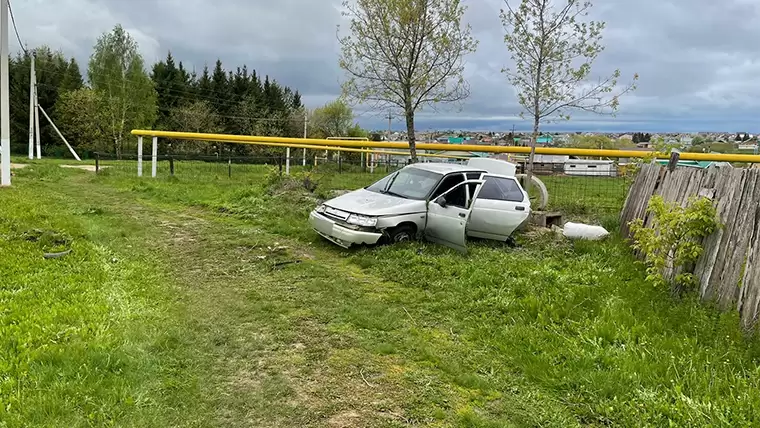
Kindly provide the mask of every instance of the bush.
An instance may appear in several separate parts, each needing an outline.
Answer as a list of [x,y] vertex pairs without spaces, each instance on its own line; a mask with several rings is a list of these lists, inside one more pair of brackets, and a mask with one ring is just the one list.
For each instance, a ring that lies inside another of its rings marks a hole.
[[[710,199],[691,197],[686,207],[673,203],[668,203],[658,194],[651,199],[647,210],[653,217],[651,227],[645,227],[642,220],[638,219],[630,223],[634,239],[634,248],[643,252],[647,266],[647,280],[660,284],[669,284],[676,293],[694,287],[697,283],[697,279],[691,271],[695,263],[703,251],[701,240],[712,233],[720,226],[715,207]],[[672,279],[665,272],[670,269],[675,273]]]

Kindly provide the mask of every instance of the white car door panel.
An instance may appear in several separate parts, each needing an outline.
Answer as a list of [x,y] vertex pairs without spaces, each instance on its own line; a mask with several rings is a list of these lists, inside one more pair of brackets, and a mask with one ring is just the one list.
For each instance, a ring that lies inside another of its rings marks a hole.
[[525,221],[530,214],[530,203],[525,193],[514,178],[491,174],[485,174],[480,178],[485,181],[477,198],[474,202],[468,230],[470,235],[490,239],[505,240]]
[[466,252],[466,233],[468,221],[474,204],[470,204],[468,208],[452,205],[444,204],[443,206],[437,202],[441,198],[445,199],[449,193],[461,187],[470,184],[478,184],[476,196],[482,182],[481,180],[468,180],[455,186],[436,199],[428,202],[427,220],[425,230],[425,237],[429,240],[455,249],[461,252]]

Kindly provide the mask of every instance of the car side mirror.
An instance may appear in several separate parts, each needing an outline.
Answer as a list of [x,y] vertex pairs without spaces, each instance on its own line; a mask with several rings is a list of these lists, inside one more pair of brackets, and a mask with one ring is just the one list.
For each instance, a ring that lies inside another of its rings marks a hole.
[[435,201],[435,203],[444,208],[447,206],[447,202],[444,196],[439,196]]

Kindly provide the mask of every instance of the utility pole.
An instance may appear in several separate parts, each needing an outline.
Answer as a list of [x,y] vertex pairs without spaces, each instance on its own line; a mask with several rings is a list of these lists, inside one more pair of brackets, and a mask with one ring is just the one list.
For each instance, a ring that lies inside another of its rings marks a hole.
[[41,159],[41,137],[39,123],[39,112],[40,108],[39,105],[37,89],[36,80],[36,71],[35,74],[34,100],[34,118],[36,150],[36,155],[37,159]]
[[35,105],[35,53],[32,52],[31,60],[30,75],[29,98],[29,130],[28,153],[28,157],[30,160],[34,158],[34,129],[35,121],[34,123],[35,114],[34,114],[36,106]]
[[390,111],[389,110],[387,118],[388,120],[388,134],[387,141],[390,142],[391,135],[392,131],[392,115]]
[[[391,142],[392,124],[392,115],[390,111],[388,113],[388,133],[387,142]],[[390,165],[391,158],[389,153],[387,156],[386,154],[386,162],[387,160],[386,167],[386,171],[387,171]]]
[[8,0],[0,0],[0,144],[2,144],[0,156],[0,186],[11,186],[10,155],[10,129],[9,106],[9,49]]

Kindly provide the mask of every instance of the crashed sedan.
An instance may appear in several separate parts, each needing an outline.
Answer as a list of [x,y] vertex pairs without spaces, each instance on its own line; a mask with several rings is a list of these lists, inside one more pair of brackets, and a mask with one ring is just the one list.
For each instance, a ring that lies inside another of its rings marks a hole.
[[465,165],[442,163],[422,163],[409,165],[369,186],[326,201],[310,213],[309,222],[318,234],[341,247],[348,248],[353,245],[401,242],[419,237],[466,252],[466,236],[502,241],[506,241],[516,229],[526,222],[530,214],[530,199],[514,175],[514,164],[490,159],[476,159]]

